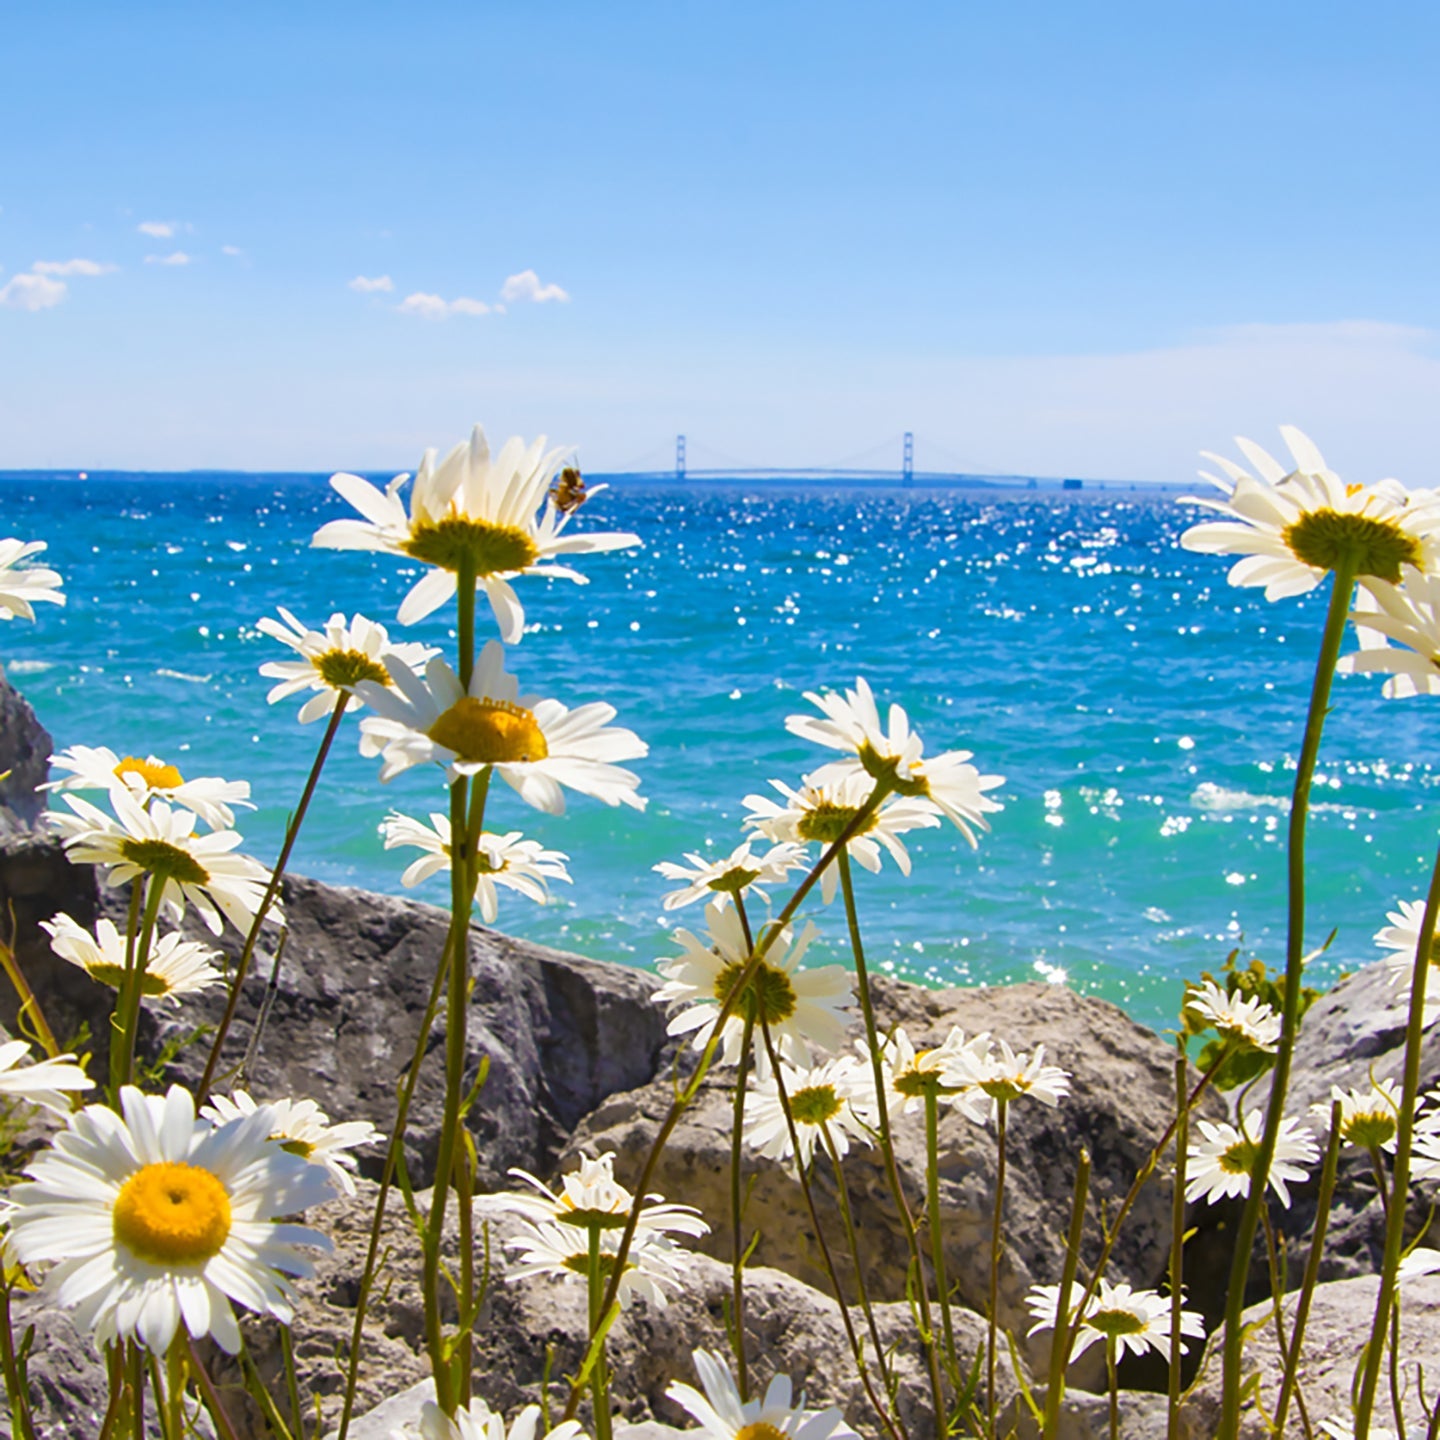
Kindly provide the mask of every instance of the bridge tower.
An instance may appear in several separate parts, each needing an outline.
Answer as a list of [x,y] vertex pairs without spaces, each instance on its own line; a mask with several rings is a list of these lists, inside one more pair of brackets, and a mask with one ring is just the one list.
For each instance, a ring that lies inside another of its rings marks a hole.
[[902,473],[901,482],[903,487],[911,487],[914,483],[914,441],[913,432],[906,431],[903,438]]
[[677,481],[684,481],[686,477],[686,438],[684,434],[677,435],[676,448],[675,477]]

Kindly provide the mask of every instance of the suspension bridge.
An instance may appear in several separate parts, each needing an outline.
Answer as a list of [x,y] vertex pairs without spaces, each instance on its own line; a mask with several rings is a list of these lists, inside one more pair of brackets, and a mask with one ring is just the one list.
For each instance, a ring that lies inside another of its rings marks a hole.
[[1046,479],[998,472],[971,458],[957,456],[929,440],[923,449],[929,465],[923,469],[916,467],[916,435],[909,430],[863,450],[817,466],[766,466],[697,443],[684,434],[676,436],[673,453],[666,447],[656,447],[625,466],[606,472],[618,479],[681,483],[739,479],[822,481],[895,485],[902,487],[969,484],[992,485],[1008,488],[1132,488],[1128,482],[1084,481],[1071,478]]

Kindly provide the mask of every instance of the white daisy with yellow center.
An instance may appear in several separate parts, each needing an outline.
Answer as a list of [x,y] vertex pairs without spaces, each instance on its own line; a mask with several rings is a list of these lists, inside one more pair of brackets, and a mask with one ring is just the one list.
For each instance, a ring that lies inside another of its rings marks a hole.
[[817,786],[860,771],[874,779],[885,779],[901,796],[925,798],[956,825],[973,849],[977,843],[975,830],[989,830],[985,815],[1004,808],[985,793],[1003,784],[1002,776],[983,775],[970,763],[972,751],[951,751],[924,759],[922,738],[912,730],[904,708],[892,702],[884,724],[868,682],[860,676],[853,691],[824,693],[806,692],[804,697],[821,711],[823,719],[808,715],[788,716],[786,726],[792,733],[830,748],[848,752],[855,758],[825,766],[808,779]]
[[[845,1042],[849,1019],[845,1009],[854,1001],[849,972],[838,964],[806,970],[799,965],[814,936],[814,926],[809,924],[794,943],[789,925],[779,933],[728,1016],[721,1035],[720,1064],[739,1064],[747,1014],[753,1017],[756,1064],[762,1077],[770,1072],[769,1057],[760,1032],[763,1018],[779,1056],[798,1066],[810,1065],[812,1044],[823,1051],[837,1051]],[[692,1047],[702,1051],[709,1042],[725,1001],[752,957],[737,908],[713,901],[706,907],[707,935],[703,938],[681,928],[672,935],[684,952],[678,957],[663,957],[655,963],[666,981],[653,995],[658,1004],[680,1003],[688,1006],[670,1019],[666,1032],[673,1035],[693,1034]]]
[[[1258,1152],[1265,1119],[1258,1108],[1243,1117],[1242,1127],[1198,1119],[1201,1140],[1192,1140],[1187,1152],[1186,1200],[1190,1202],[1203,1198],[1212,1203],[1222,1198],[1249,1195],[1252,1171]],[[1303,1182],[1309,1177],[1305,1167],[1320,1158],[1314,1135],[1296,1117],[1285,1117],[1281,1120],[1267,1183],[1288,1210],[1290,1203],[1288,1182]]]
[[[942,1103],[953,1106],[963,1100],[971,1082],[967,1078],[974,1065],[966,1065],[967,1057],[976,1064],[982,1062],[991,1044],[988,1032],[967,1038],[962,1028],[953,1026],[940,1045],[918,1050],[905,1028],[897,1027],[881,1042],[880,1067],[885,1085],[886,1113],[889,1118],[925,1110],[926,1096],[933,1092]],[[853,1100],[867,1124],[876,1129],[880,1123],[868,1042],[861,1038],[854,1045],[865,1062],[860,1075],[865,1091]]]
[[[838,840],[859,815],[875,787],[875,780],[861,770],[826,767],[804,778],[798,791],[778,780],[768,782],[784,798],[784,805],[757,793],[743,798],[749,813],[743,824],[771,840],[803,846],[816,843],[822,851]],[[891,795],[865,819],[845,847],[849,856],[868,871],[879,873],[884,847],[904,875],[911,873],[911,858],[899,835],[916,829],[940,827],[939,808],[926,798]],[[839,879],[838,866],[827,866],[821,877],[822,899],[828,904],[834,899]]]
[[357,1171],[357,1159],[348,1152],[356,1147],[375,1144],[385,1138],[370,1121],[351,1121],[331,1124],[327,1113],[312,1099],[283,1099],[258,1103],[244,1090],[236,1090],[230,1097],[215,1095],[199,1114],[218,1125],[253,1115],[263,1108],[270,1114],[270,1138],[279,1143],[284,1150],[324,1169],[332,1183],[348,1196],[357,1193],[351,1172]]
[[24,1040],[11,1040],[0,1043],[0,1097],[18,1099],[39,1105],[56,1114],[67,1115],[71,1110],[70,1096],[77,1091],[93,1088],[93,1084],[72,1053],[65,1053],[21,1067],[19,1062],[30,1054],[30,1044]]
[[1422,694],[1440,694],[1440,576],[1425,574],[1408,565],[1402,568],[1401,584],[1395,585],[1373,577],[1366,579],[1350,617],[1362,648],[1339,658],[1337,669],[1342,673],[1380,673],[1388,676],[1381,693],[1388,698],[1407,698]]
[[[1071,1353],[1072,1362],[1097,1342],[1112,1346],[1116,1359],[1128,1352],[1139,1356],[1152,1349],[1168,1360],[1172,1334],[1171,1300],[1153,1290],[1136,1290],[1126,1282],[1112,1283],[1102,1277],[1087,1307]],[[1028,1292],[1025,1303],[1035,1322],[1028,1334],[1057,1327],[1060,1287],[1056,1285],[1036,1285]],[[1180,1312],[1180,1354],[1189,1353],[1186,1337],[1204,1340],[1206,1333],[1202,1315],[1182,1308]],[[1074,1324],[1076,1308],[1085,1288],[1077,1284],[1072,1291],[1072,1302],[1067,1324]]]
[[1225,498],[1185,497],[1185,501],[1215,512],[1224,518],[1196,525],[1182,535],[1182,545],[1191,551],[1242,556],[1227,575],[1232,586],[1264,586],[1269,601],[1308,592],[1342,564],[1356,577],[1399,583],[1406,564],[1432,574],[1440,561],[1440,513],[1428,491],[1413,496],[1392,479],[1372,485],[1348,485],[1328,467],[1314,443],[1294,426],[1280,428],[1294,462],[1289,469],[1250,440],[1235,441],[1258,475],[1218,455],[1206,454],[1222,471],[1222,476],[1200,473],[1224,493]]
[[1392,1153],[1396,1150],[1398,1119],[1402,1096],[1399,1085],[1393,1080],[1384,1079],[1364,1088],[1343,1089],[1337,1086],[1331,1087],[1331,1100],[1313,1103],[1309,1110],[1328,1125],[1333,1102],[1338,1100],[1341,1105],[1340,1130],[1343,1143],[1365,1150],[1382,1149]]
[[789,1376],[775,1374],[762,1397],[743,1402],[733,1377],[717,1356],[703,1349],[693,1351],[694,1366],[705,1393],[683,1382],[671,1382],[665,1395],[685,1409],[701,1427],[697,1433],[711,1440],[829,1440],[829,1436],[847,1440],[857,1440],[856,1434],[843,1423],[842,1413],[837,1406],[818,1412],[805,1409],[803,1393],[797,1403]]
[[233,827],[235,820],[233,805],[255,808],[248,800],[252,789],[247,781],[227,781],[219,777],[197,777],[187,781],[177,767],[154,755],[122,757],[109,748],[74,745],[52,757],[51,767],[71,772],[68,778],[46,782],[41,788],[59,791],[126,790],[142,807],[157,797],[188,810],[216,831]]
[[697,853],[686,852],[683,863],[662,861],[651,867],[666,879],[680,883],[682,888],[665,895],[663,906],[667,911],[683,907],[698,900],[720,898],[723,902],[731,896],[753,892],[760,900],[768,902],[768,895],[762,886],[782,882],[790,872],[804,863],[803,847],[795,844],[775,844],[762,856],[752,852],[753,840],[747,840],[726,856],[709,861]]
[[[524,1222],[518,1234],[503,1243],[516,1254],[507,1268],[507,1279],[518,1280],[540,1275],[586,1280],[590,1272],[590,1228],[572,1224]],[[624,1309],[640,1298],[653,1308],[662,1308],[685,1288],[684,1252],[666,1236],[652,1230],[637,1231],[628,1250],[616,1297]],[[599,1232],[597,1246],[600,1284],[607,1285],[614,1271],[622,1231],[616,1228]]]
[[280,622],[266,616],[257,622],[257,630],[298,652],[300,660],[267,662],[258,667],[261,676],[281,681],[266,696],[270,705],[300,693],[314,691],[301,708],[298,718],[303,725],[331,715],[342,693],[347,693],[346,713],[361,709],[363,703],[353,692],[362,679],[387,687],[392,683],[384,661],[392,655],[416,670],[438,652],[432,647],[416,643],[392,642],[385,627],[357,613],[349,622],[341,611],[331,615],[323,631],[308,630],[286,607],[278,607]]
[[[433,1401],[424,1401],[419,1422],[419,1440],[536,1440],[541,1420],[540,1406],[533,1404],[526,1406],[519,1411],[508,1430],[501,1415],[492,1411],[484,1400],[477,1397],[450,1417]],[[539,1440],[584,1440],[584,1432],[579,1420],[562,1421],[541,1436]],[[391,1440],[415,1440],[416,1432],[402,1429],[391,1431]]]
[[997,1039],[992,1044],[967,1046],[954,1066],[953,1081],[962,1087],[955,1104],[977,1124],[995,1123],[1001,1103],[1008,1105],[1025,1098],[1033,1099],[1053,1108],[1070,1092],[1070,1076],[1064,1069],[1044,1063],[1045,1047],[1037,1044],[1033,1055],[1014,1051],[1005,1039]]
[[[220,953],[198,942],[184,940],[178,932],[170,932],[153,940],[141,984],[141,996],[178,1003],[183,996],[196,993],[224,982],[224,974],[211,963]],[[127,969],[127,941],[112,921],[102,918],[91,933],[72,918],[62,913],[40,924],[51,936],[51,949],[62,958],[84,970],[96,981],[116,990],[120,989]]]
[[1210,1028],[1214,1028],[1224,1038],[1261,1051],[1274,1052],[1283,1026],[1281,1018],[1269,1005],[1255,997],[1247,997],[1239,990],[1229,993],[1212,980],[1206,979],[1198,986],[1188,986],[1184,1007]]
[[448,664],[438,656],[427,664],[423,678],[394,657],[388,663],[394,690],[362,680],[356,691],[374,713],[361,721],[361,754],[382,757],[381,782],[390,780],[412,766],[429,763],[445,764],[449,779],[493,769],[533,807],[554,814],[564,813],[563,785],[609,804],[643,809],[646,801],[638,795],[639,777],[614,762],[644,757],[649,747],[631,731],[607,724],[617,714],[611,705],[595,702],[570,710],[558,701],[520,694],[517,679],[505,670],[503,646],[490,640],[475,664],[468,693]]
[[21,566],[19,562],[46,549],[46,543],[41,541],[24,542],[12,537],[0,539],[0,621],[18,618],[34,621],[33,604],[43,602],[65,605],[65,597],[59,588],[63,580],[57,571],[41,566]]
[[[1411,901],[1400,901],[1398,911],[1386,912],[1390,924],[1375,933],[1374,940],[1378,946],[1391,952],[1386,958],[1390,982],[1396,988],[1408,993],[1412,985],[1425,913],[1425,900],[1418,898]],[[1422,1024],[1426,1029],[1440,1020],[1440,936],[1432,942]]]
[[[221,933],[221,913],[243,934],[248,933],[270,877],[268,869],[252,858],[231,853],[243,840],[234,830],[217,830],[203,836],[194,833],[195,815],[155,799],[144,809],[126,789],[115,789],[108,796],[116,814],[113,818],[74,794],[61,796],[74,813],[50,812],[49,818],[72,862],[96,864],[106,868],[104,883],[111,888],[144,878],[147,892],[156,884],[162,887],[160,907],[178,925],[188,904],[192,904],[213,934]],[[266,917],[273,923],[279,923],[280,906],[273,901]]]
[[[498,885],[511,889],[540,905],[548,903],[548,881],[572,882],[565,865],[567,854],[547,849],[515,831],[500,835],[482,831],[476,845],[477,870],[474,896],[486,924],[493,924],[498,916]],[[448,815],[431,811],[430,825],[393,811],[379,827],[387,850],[410,845],[425,852],[402,872],[401,884],[410,889],[438,873],[449,873],[452,867],[452,833]]]
[[[847,1155],[851,1139],[870,1145],[870,1132],[856,1109],[873,1090],[873,1082],[869,1087],[854,1056],[839,1056],[805,1070],[782,1064],[781,1071],[798,1142],[801,1167],[809,1167],[817,1145],[824,1147],[827,1137],[838,1158]],[[745,1142],[761,1154],[782,1161],[795,1153],[775,1072],[758,1081],[747,1099],[743,1131]]]
[[293,1291],[285,1275],[310,1275],[314,1269],[299,1247],[329,1248],[329,1241],[315,1230],[281,1220],[334,1197],[325,1171],[285,1152],[270,1136],[273,1118],[267,1109],[220,1126],[196,1118],[190,1094],[176,1085],[162,1098],[126,1086],[120,1096],[123,1115],[96,1104],[71,1115],[69,1127],[29,1167],[30,1182],[12,1188],[11,1240],[22,1263],[46,1268],[44,1291],[101,1344],[134,1338],[155,1354],[165,1354],[179,1329],[196,1338],[209,1334],[227,1353],[238,1353],[241,1341],[231,1301],[291,1323]]
[[552,562],[557,556],[615,550],[640,544],[639,537],[628,533],[564,534],[572,509],[558,507],[549,496],[550,485],[568,454],[564,449],[546,450],[543,436],[528,447],[515,436],[492,458],[482,427],[476,425],[468,443],[462,442],[437,463],[435,450],[427,450],[414,480],[408,514],[399,492],[409,477],[400,474],[382,491],[356,475],[333,475],[330,485],[365,518],[329,522],[317,532],[312,543],[321,547],[382,551],[432,566],[411,589],[398,612],[402,625],[425,618],[456,593],[456,575],[464,565],[472,570],[490,603],[505,643],[517,643],[523,634],[524,612],[509,581],[521,574],[561,576],[584,584],[585,576]]

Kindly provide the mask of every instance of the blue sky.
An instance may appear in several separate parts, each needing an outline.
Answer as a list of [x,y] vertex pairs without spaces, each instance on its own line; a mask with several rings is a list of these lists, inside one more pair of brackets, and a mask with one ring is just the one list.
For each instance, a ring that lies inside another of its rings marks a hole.
[[478,418],[495,434],[548,432],[594,469],[664,463],[682,429],[696,459],[815,465],[892,454],[912,428],[921,467],[1177,480],[1193,473],[1195,450],[1298,422],[1342,471],[1432,484],[1435,417],[1440,414],[1440,86],[1440,11],[1417,4],[609,4],[67,4],[7,5],[0,125],[0,467],[413,468],[424,445],[450,445]]

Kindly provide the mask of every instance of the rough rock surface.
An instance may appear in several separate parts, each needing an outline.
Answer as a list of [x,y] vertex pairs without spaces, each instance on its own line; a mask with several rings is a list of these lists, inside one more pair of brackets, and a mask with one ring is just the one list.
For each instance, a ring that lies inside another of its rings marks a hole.
[[[1001,1323],[1022,1336],[1031,1322],[1022,1302],[1030,1285],[1058,1281],[1079,1149],[1088,1144],[1094,1161],[1090,1214],[1104,1204],[1112,1215],[1173,1114],[1173,1051],[1110,1004],[1040,983],[980,990],[928,990],[894,983],[877,986],[882,1025],[901,1022],[919,1049],[939,1043],[954,1024],[971,1034],[990,1030],[1020,1050],[1044,1043],[1047,1059],[1072,1073],[1072,1093],[1055,1109],[1024,1100],[1011,1106],[1004,1215],[1007,1246],[1001,1264]],[[940,1121],[940,1189],[947,1267],[962,1304],[980,1312],[986,1308],[996,1168],[995,1135],[948,1111]],[[716,1227],[703,1248],[723,1260],[730,1255],[728,1212],[732,1071],[708,1078],[662,1155],[652,1188],[700,1207]],[[754,1259],[822,1288],[827,1285],[821,1252],[800,1189],[788,1169],[747,1152],[747,1164],[755,1177],[747,1208],[747,1225],[762,1235]],[[859,1235],[863,1270],[876,1299],[901,1300],[908,1254],[877,1151],[861,1148],[845,1161],[846,1181]],[[618,1152],[617,1174],[634,1183],[673,1093],[668,1075],[632,1093],[613,1096],[584,1121],[575,1133],[569,1152]],[[1144,1286],[1156,1284],[1169,1262],[1170,1188],[1162,1166],[1141,1194],[1111,1259],[1110,1274]],[[909,1204],[917,1214],[924,1206],[924,1118],[915,1113],[898,1122],[897,1152]],[[815,1166],[817,1205],[837,1267],[850,1276],[833,1172],[823,1161]],[[1088,1236],[1087,1260],[1099,1249],[1098,1225]],[[1035,1356],[1048,1352],[1048,1340],[1041,1336],[1029,1345]],[[1205,1113],[1218,1113],[1218,1102],[1209,1101]]]
[[[1303,1381],[1304,1397],[1314,1426],[1331,1417],[1350,1418],[1350,1389],[1359,1353],[1369,1336],[1379,1280],[1371,1276],[1322,1284],[1315,1291],[1305,1337]],[[1416,1362],[1425,1364],[1427,1396],[1433,1399],[1440,1345],[1440,1275],[1409,1281],[1403,1292],[1401,1316],[1401,1349],[1405,1384],[1403,1397],[1406,1428],[1411,1435],[1426,1433],[1415,1384]],[[1222,1333],[1211,1336],[1200,1379],[1187,1397],[1182,1413],[1184,1440],[1208,1440],[1218,1432]],[[1245,1311],[1245,1322],[1257,1327],[1245,1350],[1245,1368],[1259,1373],[1259,1404],[1272,1414],[1283,1368],[1273,1327],[1268,1321],[1272,1308],[1268,1302]],[[1270,1431],[1252,1408],[1242,1417],[1241,1440],[1267,1440]],[[1374,1418],[1377,1426],[1395,1427],[1384,1376]],[[1288,1334],[1297,1296],[1292,1294],[1284,1303]]]
[[[610,1094],[648,1081],[657,1071],[665,1044],[663,1016],[650,999],[657,982],[639,970],[567,955],[475,926],[469,931],[473,990],[468,1020],[469,1083],[482,1056],[489,1056],[489,1077],[469,1121],[477,1140],[482,1188],[506,1186],[511,1165],[544,1173],[579,1120]],[[288,876],[283,891],[288,933],[270,1013],[247,1083],[255,1096],[303,1095],[316,1099],[334,1120],[368,1118],[385,1130],[393,1114],[397,1081],[411,1059],[448,926],[448,915],[432,906]],[[443,1098],[442,1066],[434,1059],[422,1069],[407,1137],[407,1160],[414,1185],[430,1184]],[[181,1015],[152,1008],[148,1050],[219,1018],[224,998],[216,991],[187,1006]],[[233,1064],[243,1055],[272,970],[268,937],[249,975],[226,1060]],[[203,1070],[208,1041],[185,1047],[173,1067],[174,1078],[194,1084]],[[238,954],[238,937],[228,927],[221,948]],[[435,1023],[427,1046],[443,1045],[443,1024]],[[377,1152],[366,1163],[377,1178],[381,1161]]]
[[33,824],[43,807],[43,798],[38,789],[48,777],[48,762],[53,749],[51,737],[40,723],[29,704],[10,682],[0,666],[0,776],[6,776],[0,782],[0,836],[24,830]]

